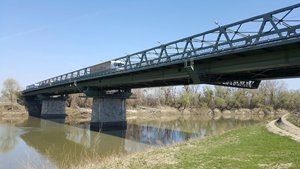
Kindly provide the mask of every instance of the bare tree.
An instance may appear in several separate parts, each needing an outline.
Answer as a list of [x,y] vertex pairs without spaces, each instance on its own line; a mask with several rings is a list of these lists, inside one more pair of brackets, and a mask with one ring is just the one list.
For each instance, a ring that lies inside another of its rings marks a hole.
[[16,80],[10,78],[6,80],[5,80],[3,84],[3,88],[1,92],[4,98],[9,101],[11,105],[11,109],[13,110],[13,104],[16,103],[17,100],[20,95],[20,90],[21,90],[20,86]]

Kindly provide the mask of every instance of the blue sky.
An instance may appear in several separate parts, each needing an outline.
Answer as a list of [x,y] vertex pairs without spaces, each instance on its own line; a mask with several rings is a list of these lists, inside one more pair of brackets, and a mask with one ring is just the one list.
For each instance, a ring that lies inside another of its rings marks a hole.
[[[233,0],[220,1],[214,0],[207,1],[193,0],[163,0],[131,0],[123,1],[119,0],[109,1],[91,0],[87,1],[81,0],[51,0],[47,1],[33,0],[0,0],[0,89],[4,80],[11,77],[19,81],[23,88],[29,84],[61,74],[84,67],[122,56],[158,45],[158,41],[164,43],[195,34],[203,32],[216,27],[215,21],[222,25],[227,24],[277,9],[298,3],[300,0],[253,0],[249,1]],[[286,80],[289,89],[300,89],[300,79]]]

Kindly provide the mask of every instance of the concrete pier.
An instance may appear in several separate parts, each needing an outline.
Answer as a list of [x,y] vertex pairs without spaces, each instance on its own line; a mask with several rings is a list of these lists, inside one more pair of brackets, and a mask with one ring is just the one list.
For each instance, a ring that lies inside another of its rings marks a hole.
[[126,116],[126,104],[125,102],[127,98],[131,95],[131,91],[120,91],[109,93],[111,92],[104,91],[106,92],[100,91],[96,97],[94,94],[93,99],[92,116],[90,125],[90,129],[96,131],[118,130],[126,129],[127,125]]
[[24,97],[24,104],[30,116],[36,117],[40,118],[41,117],[42,101],[37,99],[35,98],[37,97]]
[[24,100],[25,105],[30,116],[46,119],[49,119],[56,122],[64,122],[65,116],[66,118],[65,107],[66,96],[54,97],[49,97],[51,96],[45,97],[39,97],[35,96],[37,97],[25,97]]
[[47,98],[49,99],[42,100],[41,117],[41,118],[48,119],[64,119],[66,117],[65,108],[65,99],[63,98]]

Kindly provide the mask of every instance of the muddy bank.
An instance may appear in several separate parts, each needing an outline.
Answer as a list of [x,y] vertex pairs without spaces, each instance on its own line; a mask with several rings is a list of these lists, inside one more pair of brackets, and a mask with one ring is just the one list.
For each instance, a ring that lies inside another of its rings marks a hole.
[[[156,120],[169,120],[176,119],[179,117],[186,118],[190,118],[193,116],[203,116],[209,119],[215,119],[224,118],[226,119],[233,118],[241,120],[258,119],[262,119],[266,116],[270,117],[275,116],[273,117],[278,117],[284,114],[288,113],[288,111],[280,109],[272,112],[270,111],[265,111],[261,109],[246,109],[226,110],[212,109],[214,110],[209,109],[199,108],[190,108],[183,110],[179,110],[175,108],[166,106],[155,107],[149,107],[140,106],[133,108],[127,108],[126,112],[127,120],[133,120],[137,119],[142,120],[144,119],[147,120],[151,119]],[[82,108],[76,107],[78,108],[66,108],[66,112],[68,116],[67,115],[66,122],[68,124],[77,123],[81,123],[90,122],[91,118],[91,114],[92,110],[88,108]]]
[[278,117],[284,114],[288,113],[288,111],[284,110],[277,110],[273,112],[268,111],[264,111],[261,109],[251,109],[253,110],[247,109],[226,110],[212,109],[214,110],[202,108],[190,108],[183,110],[179,110],[171,107],[167,107],[163,106],[165,107],[150,108],[152,107],[140,107],[133,109],[127,109],[127,120],[138,119],[157,119],[157,120],[161,119],[165,120],[166,119],[170,119],[179,117],[179,116],[183,118],[190,118],[194,116],[201,116],[205,117],[209,119],[214,119],[216,120],[222,118],[226,119],[233,118],[241,120],[257,119],[260,120],[266,117]]
[[287,110],[281,109],[276,110],[272,111],[260,109],[261,108],[248,109],[240,108],[242,109],[226,110],[228,109],[221,110],[216,108],[212,110],[213,109],[201,108],[189,108],[182,110],[177,109],[172,107],[164,106],[154,108],[150,107],[146,107],[140,106],[141,107],[133,108],[129,108],[127,109],[127,113],[128,115],[137,114],[145,114],[143,113],[152,114],[158,114],[165,115],[163,114],[172,115],[176,114],[187,115],[211,115],[211,116],[223,114],[221,115],[230,115],[228,114],[241,115],[247,114],[256,115],[282,115],[288,112]]
[[[182,110],[177,109],[173,107],[166,106],[152,107],[139,106],[135,107],[128,107],[126,111],[127,120],[141,119],[165,120],[170,120],[175,119],[179,117],[186,118],[191,118],[192,116],[199,115],[207,117],[209,119],[230,118],[234,118],[242,120],[253,119],[261,119],[265,116],[280,116],[284,114],[288,113],[288,111],[280,109],[275,111],[268,111],[261,109],[256,108],[251,110],[249,109],[224,110],[216,109],[211,110],[206,108],[189,108]],[[0,121],[13,121],[23,119],[27,119],[28,113],[24,106],[18,104],[14,104],[12,108],[10,104],[0,104]],[[66,124],[70,124],[85,123],[90,122],[92,110],[90,108],[70,107],[66,107],[66,112],[67,116],[65,122]],[[300,114],[295,114],[299,115],[300,118]]]

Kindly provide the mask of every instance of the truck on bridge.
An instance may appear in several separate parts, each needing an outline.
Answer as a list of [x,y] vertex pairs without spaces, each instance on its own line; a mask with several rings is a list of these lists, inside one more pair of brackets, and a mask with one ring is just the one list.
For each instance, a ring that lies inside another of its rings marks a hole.
[[121,61],[116,61],[113,60],[105,62],[98,64],[94,65],[90,67],[90,73],[94,73],[108,70],[120,70],[124,69],[124,67],[125,63]]
[[83,73],[73,72],[65,74],[60,77],[53,78],[46,80],[33,84],[26,86],[26,90],[35,89],[37,89],[41,87],[49,86],[50,85],[51,87],[51,84],[60,80],[65,80],[75,78],[80,76],[84,76],[84,75],[96,73],[108,71],[117,71],[124,70],[125,64],[123,61],[114,60],[110,60],[102,63],[91,66],[82,70],[79,70],[79,72],[85,72]]

